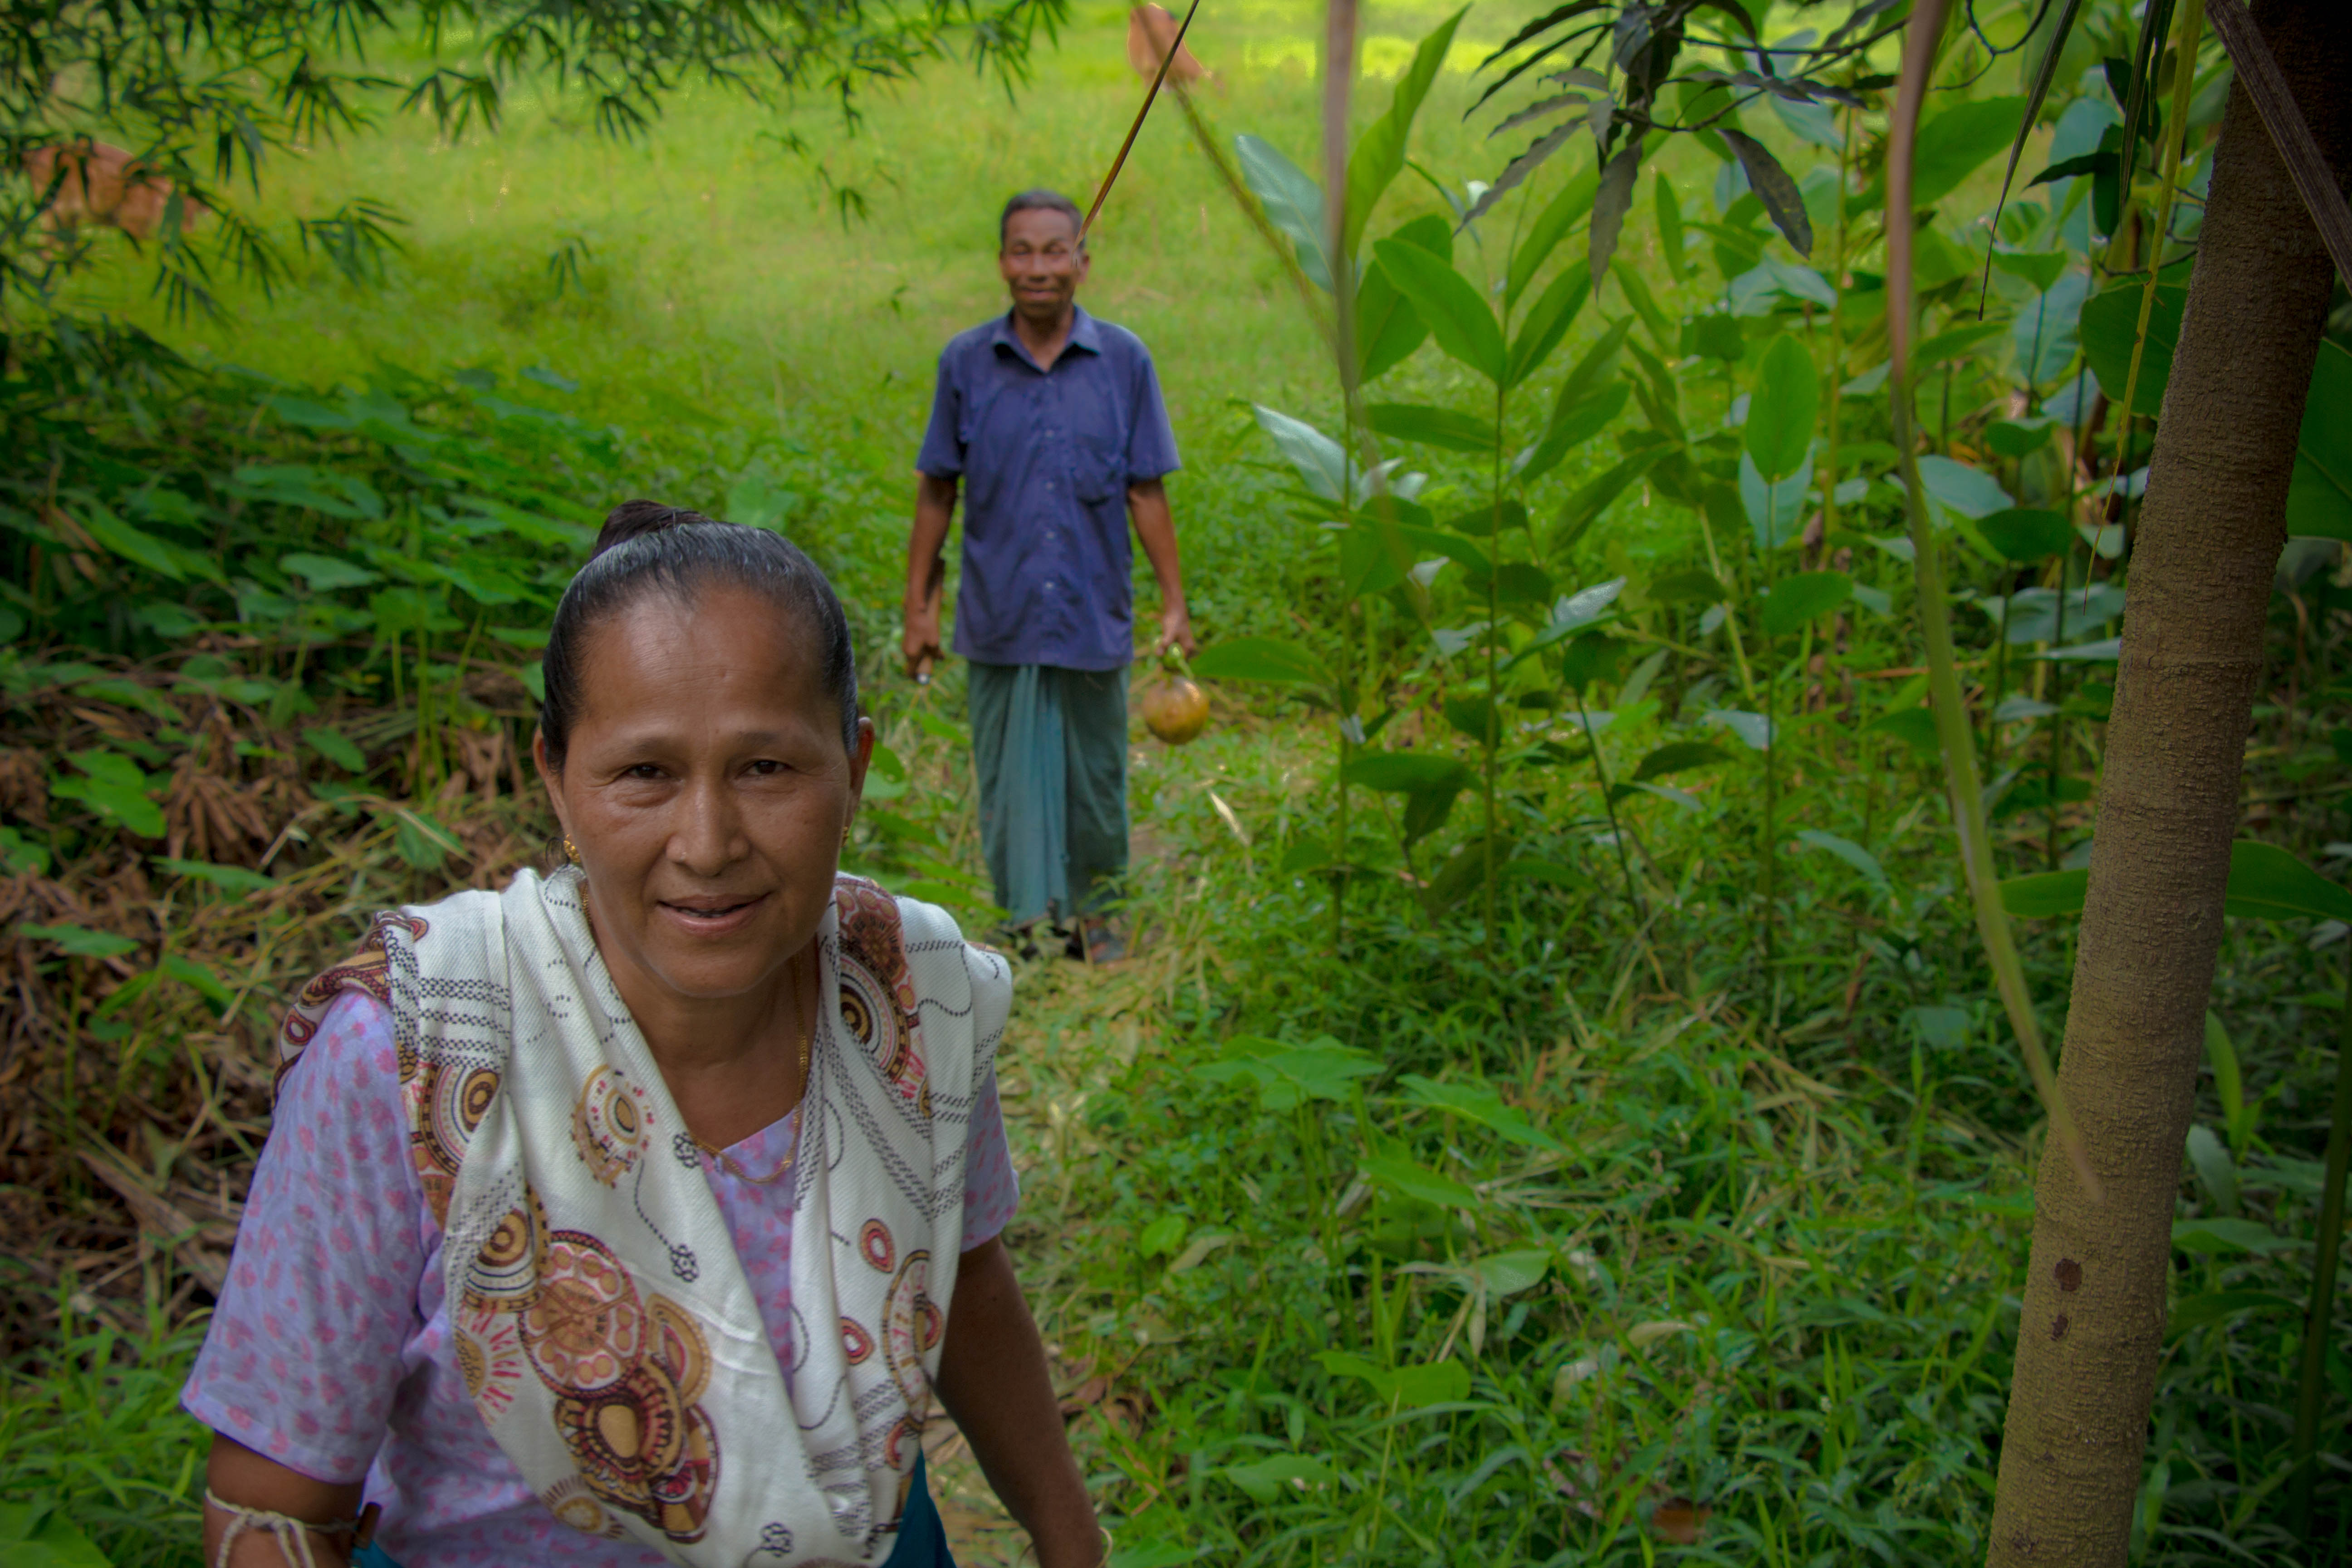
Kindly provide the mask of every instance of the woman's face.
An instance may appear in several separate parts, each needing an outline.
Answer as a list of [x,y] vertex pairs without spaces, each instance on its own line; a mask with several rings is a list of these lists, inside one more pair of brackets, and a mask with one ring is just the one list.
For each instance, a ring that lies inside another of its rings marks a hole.
[[560,774],[537,743],[539,768],[587,877],[588,901],[599,945],[625,994],[647,981],[683,1000],[739,996],[770,984],[813,937],[830,900],[841,841],[857,804],[873,742],[870,723],[861,721],[855,754],[844,751],[838,704],[823,688],[816,633],[761,596],[740,589],[711,586],[686,601],[652,592],[594,628],[583,649],[581,687],[584,696]]

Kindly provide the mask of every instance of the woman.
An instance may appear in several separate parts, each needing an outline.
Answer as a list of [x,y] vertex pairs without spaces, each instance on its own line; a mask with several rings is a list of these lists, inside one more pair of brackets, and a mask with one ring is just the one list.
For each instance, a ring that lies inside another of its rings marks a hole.
[[[1012,989],[1003,960],[966,944],[945,913],[836,873],[874,740],[857,708],[849,631],[833,591],[799,550],[766,531],[699,521],[634,537],[593,559],[564,593],[547,644],[537,763],[563,833],[564,868],[382,916],[358,957],[311,982],[285,1024],[277,1119],[255,1177],[226,1289],[183,1403],[213,1431],[205,1553],[209,1563],[594,1564],[946,1563],[945,1540],[924,1489],[918,1438],[935,1388],[1047,1568],[1097,1568],[1108,1551],[1065,1439],[1040,1342],[998,1236],[1016,1198],[992,1068]],[[360,1541],[362,1504],[382,1510],[372,1542]]]

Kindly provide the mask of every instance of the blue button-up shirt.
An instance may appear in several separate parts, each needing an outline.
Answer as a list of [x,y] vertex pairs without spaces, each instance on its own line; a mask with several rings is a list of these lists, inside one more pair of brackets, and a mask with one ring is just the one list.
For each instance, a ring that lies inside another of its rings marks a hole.
[[1076,310],[1067,347],[1044,372],[1014,333],[1010,314],[956,336],[941,353],[934,405],[916,468],[928,476],[963,480],[964,531],[953,652],[977,661],[1105,671],[1128,665],[1133,654],[1131,563],[1126,496],[1129,484],[1164,476],[1181,465],[1150,353],[1134,333]]

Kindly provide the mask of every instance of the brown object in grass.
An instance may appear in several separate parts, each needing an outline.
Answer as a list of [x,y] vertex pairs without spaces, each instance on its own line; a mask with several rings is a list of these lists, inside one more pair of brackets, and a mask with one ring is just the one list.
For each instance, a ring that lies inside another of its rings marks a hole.
[[[1156,4],[1144,4],[1130,10],[1126,49],[1131,68],[1147,81],[1156,74],[1171,43],[1175,41],[1178,29],[1176,20],[1168,10]],[[1178,45],[1174,59],[1169,68],[1167,80],[1186,86],[1210,74],[1186,46]]]
[[1171,676],[1154,683],[1144,694],[1140,705],[1147,727],[1156,738],[1171,746],[1182,746],[1196,738],[1205,727],[1210,714],[1209,698],[1198,684],[1184,677]]
[[1697,1543],[1712,1510],[1709,1506],[1681,1498],[1673,1498],[1658,1502],[1652,1514],[1652,1528],[1659,1538],[1672,1544],[1689,1545]]
[[[47,198],[42,215],[52,230],[70,230],[87,224],[113,226],[140,242],[152,238],[163,226],[175,189],[172,182],[123,149],[86,138],[32,150],[24,156],[21,167],[37,192]],[[209,209],[193,198],[182,197],[179,217],[180,232],[192,232]]]

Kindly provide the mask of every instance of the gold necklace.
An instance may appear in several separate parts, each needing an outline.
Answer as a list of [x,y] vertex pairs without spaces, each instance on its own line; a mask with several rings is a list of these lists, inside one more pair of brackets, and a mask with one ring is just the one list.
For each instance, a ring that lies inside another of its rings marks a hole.
[[[714,1160],[726,1172],[739,1180],[756,1185],[771,1185],[791,1171],[796,1162],[801,1129],[796,1121],[791,1149],[778,1166],[765,1176],[754,1175],[743,1168],[725,1151],[694,1136],[693,1141],[698,1150]],[[817,1001],[814,998],[807,1009],[798,1045],[798,1063],[803,1089],[799,1104],[805,1104]]]

